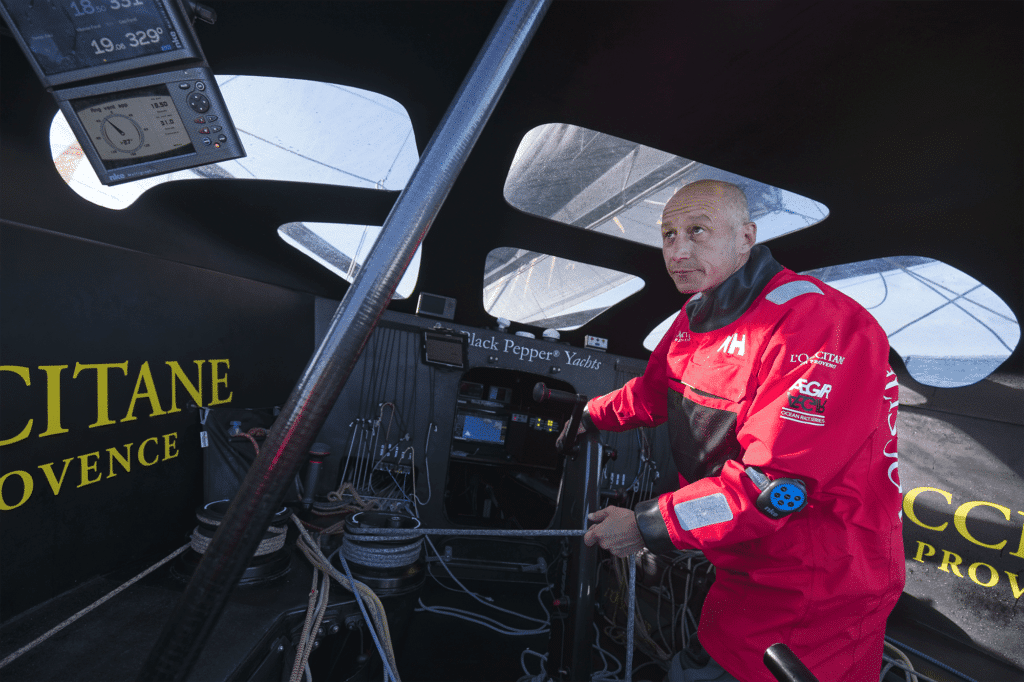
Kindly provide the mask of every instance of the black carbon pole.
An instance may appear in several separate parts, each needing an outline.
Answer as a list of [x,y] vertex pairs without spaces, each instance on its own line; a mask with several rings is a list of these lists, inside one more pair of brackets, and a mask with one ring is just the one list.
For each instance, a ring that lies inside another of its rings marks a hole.
[[415,252],[427,232],[549,6],[551,0],[509,0],[414,171],[405,190],[400,194],[366,263],[338,307],[327,334],[293,390],[234,499],[177,606],[142,667],[137,679],[146,682],[186,679],[268,525],[273,513],[281,508],[288,485],[298,471]]

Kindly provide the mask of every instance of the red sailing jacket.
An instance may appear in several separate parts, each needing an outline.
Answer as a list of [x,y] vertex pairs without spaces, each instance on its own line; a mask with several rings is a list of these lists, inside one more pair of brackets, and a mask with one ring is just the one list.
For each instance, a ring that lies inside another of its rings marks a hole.
[[[636,506],[637,522],[648,548],[657,553],[674,549],[701,549],[716,567],[716,578],[703,608],[698,631],[702,645],[720,665],[740,680],[773,681],[762,660],[766,647],[784,641],[821,681],[876,680],[880,670],[885,622],[903,589],[905,574],[896,447],[897,379],[888,365],[888,338],[870,314],[853,300],[815,279],[781,268],[760,245],[743,269],[706,296],[693,296],[652,354],[644,374],[615,392],[592,399],[587,410],[598,429],[617,431],[667,422],[679,474],[690,484]],[[758,467],[769,479],[792,478],[805,482],[808,503],[801,511],[773,520],[754,505],[760,491],[744,467]]]

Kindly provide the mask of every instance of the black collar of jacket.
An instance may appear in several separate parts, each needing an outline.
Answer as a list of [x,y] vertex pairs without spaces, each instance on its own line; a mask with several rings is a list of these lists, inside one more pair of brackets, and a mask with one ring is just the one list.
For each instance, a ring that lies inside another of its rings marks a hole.
[[784,269],[773,257],[765,245],[755,245],[751,250],[748,260],[744,266],[711,291],[696,294],[684,305],[688,317],[690,329],[695,332],[702,333],[719,329],[735,321],[746,311],[772,278]]

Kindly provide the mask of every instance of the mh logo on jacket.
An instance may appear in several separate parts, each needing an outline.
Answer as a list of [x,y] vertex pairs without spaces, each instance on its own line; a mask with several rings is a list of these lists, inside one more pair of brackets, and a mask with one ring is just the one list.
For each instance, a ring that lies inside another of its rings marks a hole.
[[724,339],[721,345],[717,348],[717,352],[724,352],[730,355],[736,355],[743,356],[745,352],[746,334],[741,335],[737,332]]

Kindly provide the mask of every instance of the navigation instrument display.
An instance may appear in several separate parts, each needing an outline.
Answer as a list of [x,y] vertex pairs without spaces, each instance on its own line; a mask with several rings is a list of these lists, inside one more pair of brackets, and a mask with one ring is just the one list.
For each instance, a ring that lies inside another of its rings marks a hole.
[[47,86],[58,85],[146,66],[184,59],[201,59],[202,55],[192,37],[175,0],[4,0],[0,8]]
[[461,440],[489,443],[500,445],[504,443],[507,429],[507,419],[490,417],[459,412],[456,416],[455,438]]
[[74,100],[71,105],[96,149],[105,169],[110,170],[147,161],[195,153],[195,148],[184,125],[182,117],[164,83],[131,91]]
[[238,134],[233,125],[213,73],[205,66],[55,90],[53,95],[102,185],[114,185],[152,176],[245,157],[245,152]]

